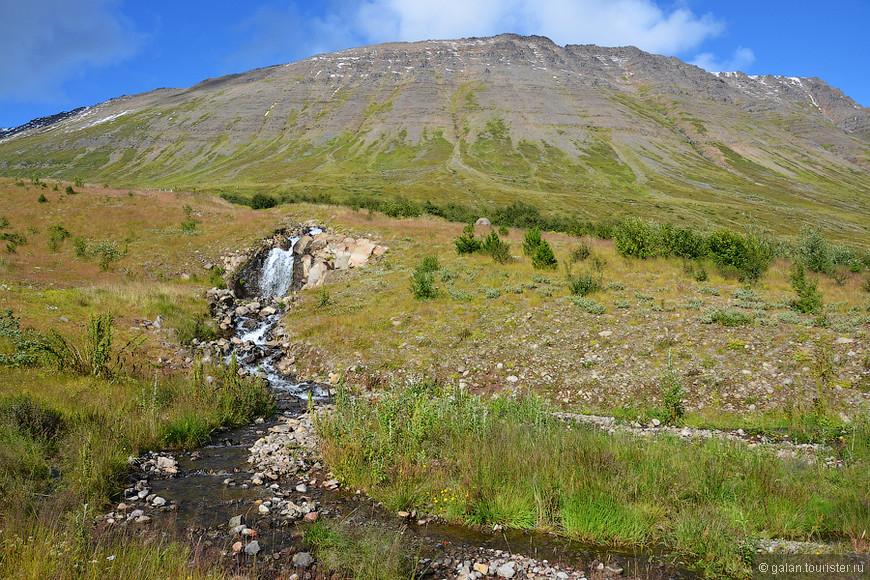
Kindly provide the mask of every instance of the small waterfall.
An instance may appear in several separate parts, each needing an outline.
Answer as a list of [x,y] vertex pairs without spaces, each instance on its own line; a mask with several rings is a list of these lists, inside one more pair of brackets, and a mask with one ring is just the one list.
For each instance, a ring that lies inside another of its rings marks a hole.
[[293,269],[294,263],[293,246],[299,238],[292,238],[290,249],[273,248],[269,253],[263,267],[260,282],[260,296],[265,297],[277,296],[282,297],[286,295],[293,281]]
[[[268,255],[264,264],[260,280],[260,287],[259,296],[264,298],[273,297],[282,297],[286,295],[292,285],[294,264],[293,249],[301,236],[290,238],[290,246],[287,251],[280,248],[273,248]],[[311,235],[315,235],[322,232],[322,229],[314,227],[309,229],[307,233]]]

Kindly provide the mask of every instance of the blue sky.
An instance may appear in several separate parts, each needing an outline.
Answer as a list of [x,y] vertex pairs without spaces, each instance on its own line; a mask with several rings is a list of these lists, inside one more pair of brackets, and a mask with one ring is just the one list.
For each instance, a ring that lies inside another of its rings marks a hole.
[[870,106],[870,43],[867,32],[870,21],[870,0],[833,0],[829,2],[753,0],[677,0],[399,0],[247,1],[211,0],[207,2],[176,0],[0,0],[0,127],[17,126],[33,118],[161,87],[186,87],[208,78],[268,65],[296,61],[315,54],[386,41],[487,36],[505,32],[546,35],[559,44],[635,45],[646,51],[674,56],[710,70],[741,70],[747,73],[819,77],[865,106]]

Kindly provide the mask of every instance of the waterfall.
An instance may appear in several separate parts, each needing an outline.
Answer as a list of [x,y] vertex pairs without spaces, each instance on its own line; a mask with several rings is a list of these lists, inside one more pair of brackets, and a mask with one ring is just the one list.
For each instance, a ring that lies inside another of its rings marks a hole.
[[[273,248],[268,255],[261,274],[259,296],[266,298],[274,296],[281,297],[285,296],[291,287],[293,280],[293,270],[294,264],[293,249],[301,236],[297,236],[290,239],[290,246],[288,250],[283,250],[279,248]],[[315,227],[308,230],[308,234],[315,235],[323,231]]]
[[259,295],[263,297],[277,296],[282,297],[286,295],[293,281],[293,267],[294,263],[293,246],[298,238],[293,238],[290,249],[273,248],[269,253],[262,270]]

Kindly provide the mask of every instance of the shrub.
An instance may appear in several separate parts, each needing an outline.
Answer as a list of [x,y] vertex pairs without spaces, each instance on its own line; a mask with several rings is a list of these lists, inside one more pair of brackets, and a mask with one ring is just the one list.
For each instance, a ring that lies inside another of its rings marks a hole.
[[535,269],[555,269],[558,264],[552,249],[546,240],[541,240],[532,258],[532,264]]
[[185,214],[185,219],[181,223],[181,228],[183,232],[187,234],[191,234],[195,233],[198,222],[193,215],[193,208],[189,205],[184,205],[183,210]]
[[85,183],[83,177],[79,176],[75,176],[74,179],[74,183],[76,187],[84,187]]
[[675,228],[669,224],[665,224],[661,229],[660,233],[661,243],[663,247],[663,253],[687,259],[697,259],[707,255],[707,240],[703,235],[688,228]]
[[527,256],[534,256],[535,253],[542,241],[540,229],[533,227],[526,232],[523,243],[523,254]]
[[758,280],[766,269],[770,259],[769,254],[753,235],[744,235],[729,229],[722,229],[711,234],[708,240],[710,254],[715,263],[725,272],[731,269],[735,270],[738,278],[742,281],[748,280],[753,281]]
[[67,185],[65,189],[65,193],[69,195],[73,195],[77,193],[73,188],[71,185]]
[[56,252],[63,241],[71,236],[71,233],[62,226],[58,225],[49,226],[48,233],[49,231],[49,247],[52,252]]
[[659,232],[656,225],[641,218],[633,217],[627,217],[618,225],[614,234],[615,247],[622,256],[631,256],[643,259],[657,254],[659,243]]
[[250,206],[251,208],[256,210],[261,209],[268,209],[277,206],[277,200],[273,197],[269,195],[258,192],[253,195],[251,199]]
[[507,262],[511,259],[510,248],[510,244],[500,239],[496,231],[493,229],[483,243],[483,250],[490,254],[494,261],[502,264]]
[[605,311],[605,307],[594,300],[595,299],[574,296],[571,299],[577,306],[586,312],[597,315],[603,314]]
[[209,272],[208,279],[210,286],[218,288],[223,289],[227,288],[226,282],[223,277],[225,271],[223,267],[219,266],[214,266]]
[[602,287],[602,280],[600,274],[586,273],[582,273],[575,277],[569,279],[569,289],[572,295],[581,296],[585,296],[599,291]]
[[681,421],[685,413],[685,410],[682,399],[684,394],[683,389],[682,380],[680,376],[673,367],[671,355],[669,350],[667,367],[660,377],[659,382],[659,387],[661,399],[661,406],[660,419],[667,424],[675,424]]
[[44,194],[40,194],[39,198],[37,199],[38,203],[45,203],[48,201],[45,195]]
[[434,275],[433,271],[425,269],[425,267],[421,268],[422,262],[413,272],[410,278],[410,288],[413,296],[419,300],[427,300],[435,298],[437,294],[437,290],[434,284]]
[[801,262],[804,267],[814,272],[828,273],[832,265],[831,254],[831,249],[828,243],[823,236],[819,228],[810,226],[803,228],[798,235],[797,257]]
[[458,254],[467,254],[476,252],[481,250],[483,246],[481,241],[474,237],[474,224],[467,224],[464,228],[462,234],[453,240]]
[[73,243],[74,255],[78,258],[84,258],[88,256],[89,241],[87,238],[79,237],[75,237]]
[[99,257],[100,270],[105,271],[109,269],[111,263],[120,259],[126,252],[119,246],[117,242],[108,240],[97,243],[89,243],[87,251],[88,255],[94,255]]
[[591,253],[591,249],[589,245],[585,242],[580,242],[577,246],[572,249],[570,253],[570,260],[575,263],[579,261],[584,261],[589,257]]
[[700,318],[700,322],[707,324],[714,323],[729,327],[736,327],[751,324],[753,320],[751,316],[742,311],[734,309],[724,310],[714,307],[707,308]]
[[791,308],[796,311],[805,314],[821,312],[823,302],[822,293],[818,290],[816,281],[807,278],[803,264],[797,261],[793,264],[790,278],[792,287],[797,295],[796,299],[791,301]]
[[418,265],[416,269],[426,272],[437,272],[440,268],[438,256],[433,254],[424,257]]
[[498,232],[500,236],[507,236],[509,233],[508,229],[504,225],[500,225],[498,229]]

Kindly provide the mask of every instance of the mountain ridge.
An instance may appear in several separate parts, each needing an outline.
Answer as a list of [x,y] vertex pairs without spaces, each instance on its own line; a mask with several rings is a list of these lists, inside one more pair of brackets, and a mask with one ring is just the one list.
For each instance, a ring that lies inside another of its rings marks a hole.
[[771,213],[773,230],[820,216],[824,227],[870,239],[870,195],[870,112],[821,79],[708,72],[675,58],[649,54],[634,47],[559,46],[546,38],[508,34],[495,37],[380,44],[313,56],[303,60],[205,80],[188,88],[164,89],[112,99],[51,125],[0,139],[0,173],[68,178],[73,175],[125,185],[309,192],[340,198],[356,195],[402,195],[421,200],[431,198],[481,206],[527,199],[549,211],[572,211],[588,216],[646,211],[672,218],[723,224],[745,221],[739,214]]

